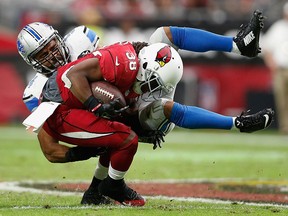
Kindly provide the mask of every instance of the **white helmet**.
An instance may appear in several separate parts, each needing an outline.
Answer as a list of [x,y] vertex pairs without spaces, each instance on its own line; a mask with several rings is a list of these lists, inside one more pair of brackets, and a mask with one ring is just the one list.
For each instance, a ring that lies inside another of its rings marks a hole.
[[156,99],[157,100],[173,91],[180,80],[183,74],[183,63],[181,58],[178,52],[172,47],[164,43],[156,43],[141,49],[138,57],[140,61],[140,67],[138,72],[137,77],[138,82],[134,85],[136,93],[144,93],[148,91],[149,93],[142,99],[148,101],[152,99]]
[[[39,22],[35,22],[25,26],[20,32],[17,39],[17,48],[19,53],[26,62],[28,64],[32,66],[36,71],[45,75],[51,75],[58,67],[67,63],[69,59],[69,54],[68,49],[63,42],[62,38],[57,31],[53,29],[53,27],[47,24]],[[47,44],[51,42],[52,40],[56,40],[56,45],[54,49],[45,56],[40,58],[39,60],[35,59],[35,55],[44,48]],[[49,65],[49,67],[44,65],[45,63]]]
[[[70,61],[73,61],[82,57],[86,54],[91,52],[95,50],[98,46],[100,40],[97,34],[92,30],[85,26],[81,25],[73,29],[67,34],[64,36],[63,41],[66,45],[68,47],[70,56]],[[81,43],[78,42],[81,41]]]

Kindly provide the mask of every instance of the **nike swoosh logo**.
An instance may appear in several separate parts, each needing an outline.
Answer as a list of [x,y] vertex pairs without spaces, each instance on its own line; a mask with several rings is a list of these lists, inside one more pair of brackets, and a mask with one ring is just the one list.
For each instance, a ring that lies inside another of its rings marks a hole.
[[269,117],[266,113],[264,116],[265,120],[265,124],[264,126],[266,129],[269,119]]
[[115,65],[118,66],[121,64],[118,62],[118,56],[116,56]]
[[241,122],[237,120],[236,123],[237,128],[239,125],[240,127]]

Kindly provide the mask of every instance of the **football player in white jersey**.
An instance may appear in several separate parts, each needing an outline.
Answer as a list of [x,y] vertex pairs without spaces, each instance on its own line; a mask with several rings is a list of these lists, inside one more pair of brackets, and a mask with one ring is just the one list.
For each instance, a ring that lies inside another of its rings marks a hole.
[[[248,24],[242,26],[236,37],[225,36],[206,31],[199,29],[183,27],[177,27],[173,26],[167,27],[159,27],[151,36],[149,40],[149,44],[164,43],[169,45],[177,50],[181,49],[196,52],[216,51],[231,52],[251,58],[255,57],[261,52],[261,48],[259,46],[259,38],[261,30],[264,25],[264,18],[261,11],[255,10]],[[173,87],[173,91],[161,98],[160,100],[148,101],[148,102],[142,99],[150,93],[146,93],[140,97],[135,105],[139,113],[139,120],[142,128],[149,130],[161,132],[165,135],[169,133],[174,127],[173,121],[177,123],[177,126],[193,129],[207,128],[222,129],[230,129],[230,123],[226,124],[228,119],[223,116],[217,114],[197,107],[189,107],[189,114],[194,113],[194,115],[186,115],[182,120],[176,119],[180,116],[175,115],[175,119],[172,121],[164,115],[165,110],[164,106],[169,100],[173,100],[177,82]],[[144,50],[149,48],[143,48],[142,54],[140,52],[139,57],[142,55],[142,59],[152,62],[154,61],[149,54],[152,50],[144,52]],[[162,72],[161,66],[158,73],[162,79],[169,74],[174,73],[169,71]],[[252,132],[250,128],[242,128],[241,123],[238,128],[242,132]],[[142,70],[143,74],[137,77],[139,79],[144,78],[147,71]],[[266,112],[271,113],[267,110],[263,110],[262,117]],[[148,72],[154,69],[151,67],[147,68]],[[178,111],[185,112],[180,106]],[[175,72],[175,81],[177,76]],[[247,38],[251,39],[248,42]]]
[[[85,26],[79,26],[73,29],[62,39],[58,32],[51,26],[44,23],[36,22],[26,26],[20,31],[17,42],[18,51],[22,57],[37,73],[28,84],[24,91],[23,100],[26,106],[30,111],[34,111],[38,107],[43,88],[47,81],[49,76],[56,70],[58,66],[61,66],[71,61],[73,61],[94,50],[97,48],[99,42],[99,38],[95,32]],[[33,55],[40,51],[44,47],[52,40],[56,40],[57,46],[50,56],[46,56],[42,61],[38,62],[34,61]],[[52,65],[48,68],[43,66],[43,62],[50,61]],[[55,62],[52,61],[54,57]]]

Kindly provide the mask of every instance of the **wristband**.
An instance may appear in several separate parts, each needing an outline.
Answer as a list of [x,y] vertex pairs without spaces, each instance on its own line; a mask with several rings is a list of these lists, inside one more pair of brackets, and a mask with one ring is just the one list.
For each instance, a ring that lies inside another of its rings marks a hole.
[[92,95],[88,97],[88,98],[83,104],[85,108],[92,112],[94,112],[102,105],[99,100]]

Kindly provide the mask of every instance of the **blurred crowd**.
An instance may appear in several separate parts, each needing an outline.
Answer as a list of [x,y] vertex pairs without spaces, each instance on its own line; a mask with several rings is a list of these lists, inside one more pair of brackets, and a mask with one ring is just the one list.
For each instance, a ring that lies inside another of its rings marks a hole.
[[220,25],[229,22],[238,21],[251,16],[252,11],[256,9],[262,9],[269,18],[270,24],[281,16],[281,8],[284,1],[258,0],[80,0],[10,0],[0,0],[0,36],[4,34],[12,35],[16,36],[21,29],[27,24],[36,21],[40,21],[48,23],[58,30],[61,35],[64,35],[73,27],[84,24],[97,32],[101,39],[103,45],[125,40],[132,41],[147,41],[151,33],[159,26],[167,25],[190,26],[202,25],[206,23],[212,23]]
[[280,17],[281,7],[284,1],[258,0],[80,0],[0,0],[0,31],[18,32],[25,24],[36,20],[46,22],[54,26],[64,34],[70,26],[82,24],[104,27],[119,26],[125,30],[131,28],[131,25],[142,26],[148,22],[152,26],[154,21],[163,22],[167,20],[175,22],[188,21],[199,22],[206,21],[219,23],[219,24],[243,18],[251,15],[251,11],[258,8],[264,11],[269,18],[269,21],[272,22]]
[[[283,6],[287,0],[279,0],[275,1],[269,0],[20,0],[0,0],[0,62],[11,62],[15,66],[22,79],[26,82],[31,78],[30,74],[34,75],[34,71],[27,73],[27,66],[20,58],[17,52],[16,45],[16,39],[19,32],[26,24],[37,21],[48,23],[54,27],[63,36],[73,28],[80,25],[85,25],[96,32],[100,38],[100,45],[104,45],[111,44],[118,41],[148,41],[151,34],[157,27],[167,25],[186,26],[204,29],[220,34],[231,35],[235,35],[237,28],[243,23],[250,19],[252,12],[256,9],[261,9],[266,17],[264,33],[278,20],[282,18]],[[216,59],[217,62],[237,59],[232,56],[226,58],[225,54],[221,54],[209,53],[200,54],[196,53],[189,53],[181,52],[183,57],[192,61],[193,57],[205,56],[202,60],[207,64],[207,60]],[[262,60],[258,58],[248,63],[252,64]]]

